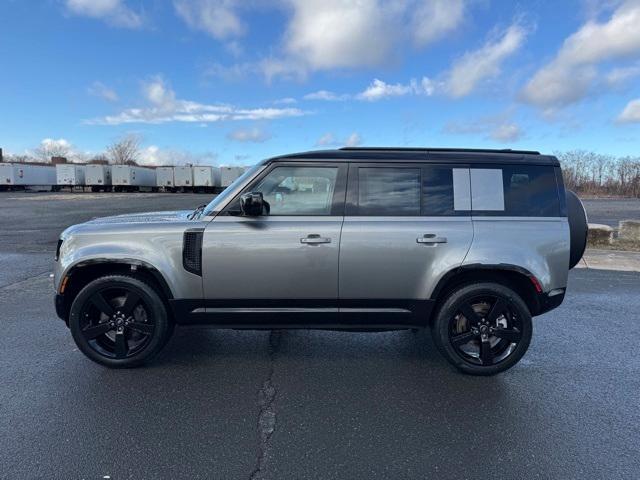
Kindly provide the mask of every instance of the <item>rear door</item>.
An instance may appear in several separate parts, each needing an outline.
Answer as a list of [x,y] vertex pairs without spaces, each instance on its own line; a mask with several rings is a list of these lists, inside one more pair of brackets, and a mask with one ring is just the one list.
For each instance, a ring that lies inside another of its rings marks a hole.
[[447,271],[460,265],[471,245],[473,230],[470,214],[469,170],[446,165],[359,163],[350,165],[345,218],[342,231],[340,254],[340,310],[342,320],[375,325],[405,323],[409,324],[424,323],[431,304],[430,295],[437,282]]

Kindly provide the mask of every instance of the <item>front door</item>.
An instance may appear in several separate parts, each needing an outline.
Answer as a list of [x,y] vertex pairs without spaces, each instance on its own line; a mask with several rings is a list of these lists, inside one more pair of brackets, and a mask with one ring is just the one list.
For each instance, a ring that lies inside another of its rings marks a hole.
[[258,326],[262,323],[287,326],[300,321],[308,322],[331,323],[337,314],[339,247],[344,205],[346,166],[329,163],[298,164],[284,162],[273,164],[242,192],[260,192],[269,207],[262,216],[252,217],[243,216],[239,210],[239,203],[236,199],[207,225],[203,239],[203,281],[206,311],[211,320]]

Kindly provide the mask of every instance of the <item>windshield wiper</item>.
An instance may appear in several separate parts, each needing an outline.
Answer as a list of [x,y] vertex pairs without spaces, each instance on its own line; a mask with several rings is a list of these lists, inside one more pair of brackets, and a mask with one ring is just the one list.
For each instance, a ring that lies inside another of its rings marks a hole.
[[198,216],[203,212],[207,205],[208,204],[203,204],[199,206],[188,216],[189,220],[192,220]]

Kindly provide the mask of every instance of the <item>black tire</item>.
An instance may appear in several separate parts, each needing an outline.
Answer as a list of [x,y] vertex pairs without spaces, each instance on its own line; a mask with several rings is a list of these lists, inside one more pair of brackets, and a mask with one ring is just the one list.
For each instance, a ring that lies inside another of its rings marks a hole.
[[582,203],[576,194],[571,191],[566,191],[566,198],[567,210],[570,233],[570,263],[569,268],[572,269],[581,259],[587,246],[588,226],[588,222],[585,209]]
[[479,283],[477,284],[463,285],[450,293],[438,310],[431,326],[432,336],[435,344],[446,359],[456,368],[466,374],[486,376],[500,373],[514,366],[525,354],[531,341],[532,329],[531,315],[528,308],[519,295],[507,287],[494,283]]
[[168,341],[173,330],[167,314],[166,306],[154,288],[140,279],[125,275],[109,275],[97,279],[89,283],[78,294],[71,305],[69,325],[76,345],[90,359],[102,365],[112,368],[130,368],[142,365],[152,359]]

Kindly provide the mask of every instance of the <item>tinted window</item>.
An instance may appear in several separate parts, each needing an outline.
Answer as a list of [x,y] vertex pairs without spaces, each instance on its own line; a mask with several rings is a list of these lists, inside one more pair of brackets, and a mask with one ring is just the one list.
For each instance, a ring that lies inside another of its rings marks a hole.
[[416,216],[420,215],[420,168],[394,168],[378,167],[366,168],[358,168],[358,214],[363,215]]
[[555,174],[553,167],[539,166],[504,166],[503,171],[503,178],[505,209],[505,215],[520,216],[559,216],[560,212],[559,200]]
[[251,191],[262,193],[265,201],[269,203],[271,216],[278,215],[330,215],[338,170],[334,167],[306,167],[285,166],[273,168]]
[[454,215],[454,200],[453,171],[451,167],[428,166],[423,168],[422,185],[422,214],[428,216],[435,216]]

